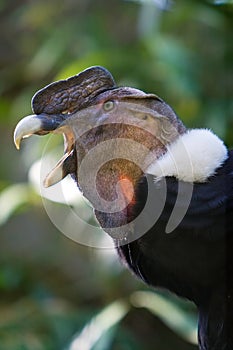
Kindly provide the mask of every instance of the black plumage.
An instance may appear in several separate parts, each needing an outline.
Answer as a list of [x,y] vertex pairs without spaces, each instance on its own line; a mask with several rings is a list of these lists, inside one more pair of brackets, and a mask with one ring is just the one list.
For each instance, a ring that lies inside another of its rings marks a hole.
[[[167,189],[166,204],[157,222],[144,236],[131,243],[118,248],[120,256],[135,273],[147,283],[151,285],[164,287],[183,297],[188,298],[196,303],[199,309],[199,336],[200,348],[214,350],[233,349],[233,271],[232,249],[233,245],[233,151],[230,151],[226,161],[206,183],[194,183],[191,202],[183,219],[176,229],[171,233],[166,234],[166,226],[176,202],[178,190],[178,180],[169,176],[162,184],[155,182],[152,175],[144,175],[138,184],[136,195],[136,202],[134,215],[138,215],[146,201],[148,182],[152,182],[153,196],[155,203],[159,203],[164,192],[164,185]],[[186,205],[186,192],[191,184],[183,183],[182,195],[178,205]],[[146,221],[148,213],[144,213]]]
[[[117,88],[111,74],[102,67],[93,67],[65,81],[57,82],[41,90],[35,95],[32,105],[36,114],[25,118],[18,125],[15,132],[15,143],[18,148],[22,138],[32,134],[63,133],[65,140],[65,156],[46,178],[45,185],[49,186],[59,181],[69,173],[73,176],[84,195],[93,205],[97,219],[106,232],[113,236],[120,257],[134,273],[146,283],[154,287],[162,287],[191,300],[197,305],[199,312],[199,344],[201,350],[233,350],[233,260],[232,256],[233,238],[233,151],[227,151],[222,142],[208,131],[190,133],[168,105],[158,97],[132,88]],[[79,169],[87,154],[105,141],[114,140],[103,152],[98,153],[96,157],[104,157],[104,153],[112,155],[111,161],[107,161],[99,171],[95,181],[100,194],[109,202],[109,211],[101,210],[93,194],[92,177],[95,172],[95,157],[90,164],[84,180],[80,176]],[[117,142],[126,139],[139,143],[147,153],[142,154],[127,143]],[[182,156],[181,144],[188,141],[186,144],[192,167],[190,171],[186,158]],[[159,176],[155,167],[161,161],[165,160],[165,175]],[[116,198],[127,204],[122,210],[116,210]],[[173,152],[173,157],[177,166],[173,169],[172,161],[166,158],[169,152]],[[119,150],[134,160],[122,159],[118,154]],[[132,188],[125,184],[125,180],[130,181]],[[178,150],[172,146],[178,144]],[[117,227],[117,236],[113,231]],[[140,164],[141,168],[135,162]]]

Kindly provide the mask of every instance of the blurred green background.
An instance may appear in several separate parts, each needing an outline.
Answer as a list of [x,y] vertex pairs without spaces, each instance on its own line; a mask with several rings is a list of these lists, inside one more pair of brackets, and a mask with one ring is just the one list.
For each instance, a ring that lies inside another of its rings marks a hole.
[[14,147],[12,137],[14,128],[19,119],[31,113],[30,100],[36,91],[52,81],[73,75],[92,65],[102,65],[109,69],[119,85],[133,86],[159,95],[173,107],[187,126],[212,128],[231,148],[233,144],[232,59],[233,55],[232,44],[233,10],[232,1],[150,0],[127,1],[121,0],[69,0],[63,1],[27,0],[0,0],[0,132],[1,149],[0,156],[0,350],[58,350],[62,349],[77,350],[195,350],[196,312],[193,304],[181,300],[165,291],[153,291],[138,281],[119,263],[113,250],[88,248],[73,242],[58,231],[47,217],[39,193],[28,179],[28,172],[34,162],[41,156],[46,138],[34,138],[27,141],[18,153]]

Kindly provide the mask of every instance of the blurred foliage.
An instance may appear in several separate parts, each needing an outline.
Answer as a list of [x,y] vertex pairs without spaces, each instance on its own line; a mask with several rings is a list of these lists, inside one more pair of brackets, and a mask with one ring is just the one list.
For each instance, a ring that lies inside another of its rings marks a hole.
[[47,1],[43,0],[13,0],[9,2],[2,0],[0,4],[1,41],[0,50],[0,134],[1,138],[0,169],[0,294],[0,350],[34,349],[43,350],[57,349],[129,350],[133,349],[186,350],[197,349],[192,343],[196,325],[194,305],[180,300],[166,292],[153,293],[120,265],[113,251],[89,249],[78,245],[60,234],[48,220],[36,189],[27,180],[27,174],[31,166],[41,155],[47,138],[34,138],[26,142],[20,153],[16,153],[12,140],[14,125],[23,116],[31,113],[30,102],[32,96],[38,89],[55,80],[68,77],[92,65],[102,65],[111,71],[118,84],[137,87],[148,92],[154,92],[167,101],[189,127],[210,127],[224,139],[228,146],[233,146],[232,58],[233,54],[232,45],[233,10],[232,0],[127,0],[94,1],[90,0]]

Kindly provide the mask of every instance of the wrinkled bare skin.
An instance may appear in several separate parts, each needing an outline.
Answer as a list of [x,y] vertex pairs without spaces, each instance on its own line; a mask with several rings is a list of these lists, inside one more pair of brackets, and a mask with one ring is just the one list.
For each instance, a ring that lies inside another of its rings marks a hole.
[[37,114],[25,118],[17,125],[15,133],[15,143],[18,148],[22,138],[32,134],[60,133],[64,135],[64,143],[65,155],[57,165],[47,177],[45,182],[47,187],[57,182],[70,173],[74,176],[80,189],[93,206],[97,217],[102,227],[123,225],[130,220],[130,203],[133,202],[135,186],[141,176],[152,162],[164,153],[168,144],[172,142],[181,134],[185,132],[185,128],[170,107],[157,96],[153,94],[147,94],[137,89],[126,87],[117,88],[111,74],[102,67],[92,67],[67,80],[54,83],[36,93],[32,102],[33,111]]

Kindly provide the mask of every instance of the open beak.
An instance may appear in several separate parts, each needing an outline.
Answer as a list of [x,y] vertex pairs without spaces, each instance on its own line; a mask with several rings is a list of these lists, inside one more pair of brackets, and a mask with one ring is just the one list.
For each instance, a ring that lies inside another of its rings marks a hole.
[[76,164],[74,148],[75,146],[75,142],[73,133],[71,129],[68,125],[64,123],[65,119],[65,115],[55,115],[40,114],[36,115],[30,115],[23,118],[17,125],[14,132],[14,142],[17,149],[20,149],[21,140],[30,136],[34,134],[39,135],[45,135],[49,133],[58,133],[63,134],[64,138],[64,155],[46,177],[44,181],[44,186],[48,187],[60,181],[70,173],[75,171]]
[[64,142],[65,154],[52,171],[47,176],[44,182],[45,187],[50,186],[58,182],[68,174],[73,173],[77,170],[76,166],[75,137],[71,127],[66,122],[74,113],[89,105],[89,101],[105,90],[111,89],[116,86],[113,77],[105,68],[99,66],[95,66],[89,68],[70,78],[52,83],[37,92],[32,99],[32,109],[35,114],[23,118],[16,126],[14,134],[14,141],[17,149],[20,149],[20,144],[22,139],[34,134],[43,135],[50,133],[62,133],[64,137]]

